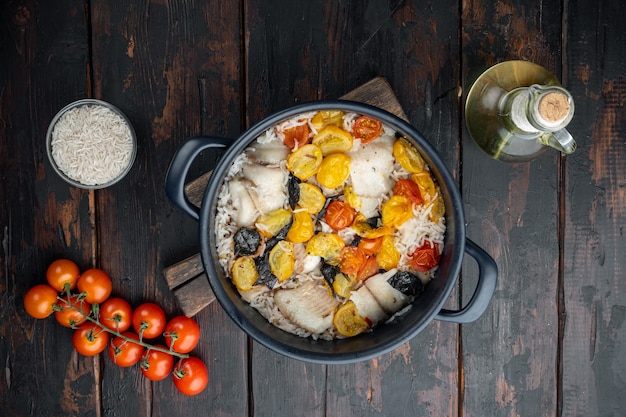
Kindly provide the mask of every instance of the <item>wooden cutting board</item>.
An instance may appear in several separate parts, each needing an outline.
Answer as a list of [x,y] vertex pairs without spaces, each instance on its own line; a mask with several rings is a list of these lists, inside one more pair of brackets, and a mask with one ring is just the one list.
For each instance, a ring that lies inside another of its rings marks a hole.
[[[209,283],[203,267],[200,254],[199,253],[164,269],[164,276],[168,286],[172,291],[182,312],[188,317],[192,317],[215,300],[215,297]],[[403,119],[408,121],[407,117],[399,103],[389,83],[382,77],[378,77],[372,80],[341,97],[341,99],[365,103],[385,110]],[[210,177],[211,171],[186,184],[185,192],[190,202],[199,207],[201,203],[205,189]]]

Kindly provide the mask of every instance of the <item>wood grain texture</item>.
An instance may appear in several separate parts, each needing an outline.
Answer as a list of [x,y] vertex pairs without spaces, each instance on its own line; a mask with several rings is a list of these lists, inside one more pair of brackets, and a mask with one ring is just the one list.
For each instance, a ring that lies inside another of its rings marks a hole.
[[565,316],[563,332],[562,373],[562,416],[620,416],[626,414],[626,382],[623,377],[626,373],[626,301],[623,293],[626,286],[625,254],[626,196],[626,116],[623,109],[626,104],[626,79],[624,72],[624,45],[626,33],[622,27],[614,23],[626,20],[626,11],[616,3],[606,0],[591,4],[571,2],[568,9],[567,78],[577,107],[575,117],[569,128],[578,141],[578,151],[565,161],[565,176],[564,208],[565,212],[563,298]]
[[[528,164],[508,164],[492,160],[477,147],[469,137],[465,136],[463,150],[463,197],[468,217],[468,234],[479,242],[495,258],[499,268],[499,282],[490,309],[472,326],[463,326],[463,346],[464,390],[463,415],[518,416],[554,416],[557,412],[558,311],[556,303],[559,274],[559,245],[557,229],[559,212],[558,185],[558,155],[556,151]],[[531,60],[560,76],[559,60],[561,21],[560,11],[541,3],[509,0],[495,3],[473,1],[463,2],[463,55],[464,89],[466,93],[480,73],[498,62],[514,59]],[[465,298],[472,287],[471,274],[463,274],[463,290]]]

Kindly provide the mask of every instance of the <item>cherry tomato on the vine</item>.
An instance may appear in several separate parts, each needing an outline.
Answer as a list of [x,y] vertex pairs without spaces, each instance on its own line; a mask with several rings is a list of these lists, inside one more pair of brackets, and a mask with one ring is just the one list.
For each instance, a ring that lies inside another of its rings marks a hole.
[[191,396],[198,394],[204,390],[208,383],[208,370],[203,361],[195,357],[187,357],[189,358],[182,359],[176,366],[173,373],[173,380],[176,387],[180,392],[186,395]]
[[360,139],[362,143],[367,143],[375,139],[380,136],[382,128],[382,123],[375,119],[368,116],[361,116],[355,120],[353,127],[353,133],[356,138]]
[[123,298],[115,297],[105,300],[100,306],[100,322],[107,328],[120,332],[124,332],[131,327],[133,314],[131,305]]
[[198,345],[200,334],[200,329],[196,321],[191,318],[184,316],[177,316],[171,320],[166,326],[165,331],[165,335],[166,345],[171,349],[179,353],[187,353],[193,350]]
[[66,259],[59,259],[52,262],[49,266],[46,273],[46,277],[48,284],[58,292],[67,291],[75,288],[78,279],[80,275],[80,271],[77,265],[73,261]]
[[91,304],[81,299],[78,295],[74,295],[69,298],[69,304],[68,299],[64,299],[58,302],[54,314],[57,321],[64,327],[75,328],[84,322],[91,311]]
[[154,303],[145,303],[138,306],[133,313],[132,324],[135,331],[143,339],[153,339],[163,334],[167,322],[165,313],[161,307]]
[[93,268],[85,271],[81,274],[77,282],[78,291],[85,294],[85,300],[90,303],[102,303],[110,296],[112,289],[112,282],[110,277],[104,270]]
[[339,200],[334,200],[328,204],[325,212],[324,219],[329,226],[335,230],[341,230],[351,225],[354,220],[356,213],[354,209],[347,203]]
[[[140,361],[140,369],[144,376],[150,380],[155,381],[161,380],[167,377],[171,373],[174,362],[174,358],[172,355],[159,350],[151,349],[146,349]],[[164,346],[160,345],[156,345],[157,348],[168,349]]]
[[103,351],[107,347],[109,340],[109,333],[96,324],[95,323],[87,322],[80,326],[73,334],[72,341],[74,347],[79,354],[86,356],[93,356]]
[[58,292],[51,286],[44,284],[33,286],[26,294],[23,301],[26,312],[33,318],[41,319],[49,317],[53,312],[53,305],[56,304]]
[[[113,339],[113,340],[109,346],[109,355],[112,361],[117,365],[121,367],[128,367],[137,363],[141,358],[144,351],[144,347],[138,344],[118,336]],[[139,339],[137,335],[131,332],[124,332],[122,335],[138,341]]]

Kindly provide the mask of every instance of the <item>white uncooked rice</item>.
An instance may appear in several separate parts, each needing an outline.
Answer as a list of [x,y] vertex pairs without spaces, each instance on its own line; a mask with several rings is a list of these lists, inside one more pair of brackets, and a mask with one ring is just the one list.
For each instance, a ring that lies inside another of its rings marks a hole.
[[84,185],[91,186],[105,184],[119,177],[130,164],[133,152],[133,142],[131,130],[124,118],[105,106],[89,104],[71,109],[61,116],[55,125],[52,132],[51,149],[52,156],[59,170],[72,179]]

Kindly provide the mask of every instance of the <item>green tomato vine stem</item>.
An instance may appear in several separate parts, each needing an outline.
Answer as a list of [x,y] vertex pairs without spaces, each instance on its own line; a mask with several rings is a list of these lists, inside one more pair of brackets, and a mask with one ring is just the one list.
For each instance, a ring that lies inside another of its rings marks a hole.
[[[102,324],[99,319],[99,304],[93,304],[92,307],[91,312],[87,313],[81,308],[74,306],[70,301],[72,295],[68,287],[66,287],[65,291],[67,298],[57,297],[58,301],[63,301],[72,309],[82,314],[86,320],[96,325],[101,329],[117,337],[119,337],[127,342],[138,344],[148,350],[153,350],[163,352],[179,358],[181,360],[189,357],[190,355],[177,352],[171,349],[166,349],[147,343],[142,340],[141,335],[139,335],[139,340],[127,336],[116,330],[110,329]],[[84,294],[80,293],[78,296],[79,303],[81,303],[84,298]],[[96,317],[92,317],[92,312],[93,314]]]

